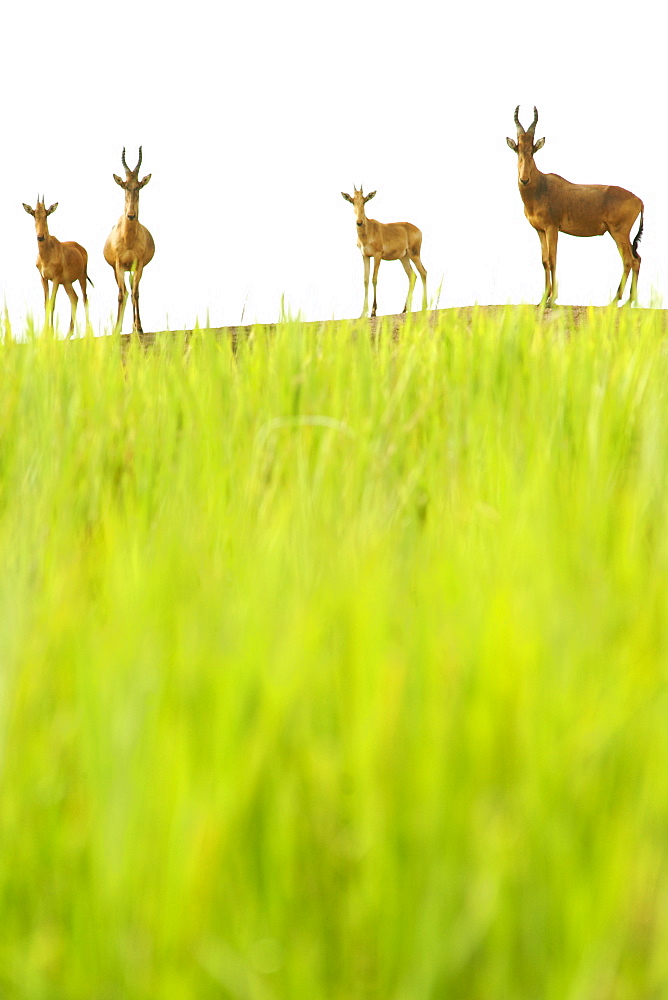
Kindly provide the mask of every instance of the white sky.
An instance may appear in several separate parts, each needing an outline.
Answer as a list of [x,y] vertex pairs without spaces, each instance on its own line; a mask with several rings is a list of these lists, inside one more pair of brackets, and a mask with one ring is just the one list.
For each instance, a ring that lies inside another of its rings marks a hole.
[[[383,222],[410,220],[421,228],[431,304],[447,305],[539,301],[544,283],[538,237],[524,217],[516,176],[516,157],[506,145],[517,103],[525,127],[538,105],[537,137],[547,137],[537,165],[575,182],[619,184],[640,196],[646,205],[639,293],[641,305],[668,299],[668,209],[666,156],[666,9],[656,4],[564,0],[547,5],[423,2],[336,2],[246,0],[229,5],[193,0],[178,6],[146,0],[114,5],[80,0],[2,6],[3,147],[0,194],[0,289],[15,327],[31,312],[41,322],[43,306],[33,222],[21,207],[41,193],[60,207],[49,219],[52,235],[84,244],[89,254],[91,320],[98,329],[116,312],[114,273],[101,256],[104,241],[123,209],[123,194],[111,177],[121,173],[122,146],[132,167],[143,144],[142,175],[153,173],[140,198],[140,219],[154,235],[157,253],[142,278],[140,302],[144,330],[228,324],[255,321],[276,321],[284,294],[287,310],[308,319],[358,316],[363,302],[362,261],[357,248],[353,208],[340,197],[355,184],[378,192],[367,213]],[[558,256],[559,303],[602,304],[612,298],[621,274],[621,260],[610,236],[581,240],[561,235]],[[400,263],[381,264],[378,293],[380,315],[402,309],[407,281]],[[66,330],[70,303],[61,289],[57,313]],[[132,328],[129,302],[123,330]]]

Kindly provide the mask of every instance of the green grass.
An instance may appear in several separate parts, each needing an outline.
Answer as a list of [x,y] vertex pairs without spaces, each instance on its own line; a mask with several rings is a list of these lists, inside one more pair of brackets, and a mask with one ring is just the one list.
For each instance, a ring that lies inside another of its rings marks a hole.
[[232,354],[229,341],[201,332],[188,341],[166,335],[149,351],[135,345],[122,358],[118,340],[5,342],[0,354],[0,997],[19,1000],[661,1000],[668,992],[668,338],[659,313],[593,311],[588,321],[568,333],[567,315],[542,328],[533,309],[510,309],[497,315],[449,316],[430,329],[417,314],[394,342],[387,330],[372,341],[365,323],[259,329]]

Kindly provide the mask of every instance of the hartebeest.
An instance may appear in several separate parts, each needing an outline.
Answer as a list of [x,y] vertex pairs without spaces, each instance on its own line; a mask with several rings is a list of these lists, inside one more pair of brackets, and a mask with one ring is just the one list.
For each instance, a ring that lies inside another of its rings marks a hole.
[[[47,218],[58,208],[58,202],[46,209],[43,195],[34,209],[30,205],[23,203],[24,210],[34,218],[38,245],[38,254],[36,265],[41,277],[44,292],[46,320],[47,326],[53,326],[53,315],[58,288],[63,285],[71,303],[71,319],[68,334],[73,334],[78,299],[72,283],[79,280],[86,312],[88,308],[86,282],[93,284],[87,274],[88,253],[80,244],[70,241],[62,243],[49,233]],[[49,295],[49,281],[52,281],[52,291]]]
[[358,190],[353,186],[354,193],[352,197],[348,193],[341,192],[343,198],[352,204],[355,210],[357,230],[357,244],[362,253],[364,265],[364,286],[365,290],[362,316],[366,316],[368,309],[368,289],[370,266],[370,259],[374,258],[374,267],[372,280],[374,296],[371,315],[375,317],[377,308],[376,296],[378,271],[381,261],[400,260],[409,280],[409,289],[403,313],[410,308],[416,275],[411,266],[411,260],[421,275],[423,286],[422,308],[427,309],[427,273],[420,259],[422,233],[415,225],[405,222],[384,224],[366,217],[364,205],[376,195],[375,190],[364,197],[362,187]]
[[152,260],[155,250],[154,241],[150,231],[138,221],[139,192],[149,181],[152,175],[148,174],[139,182],[138,174],[142,160],[142,147],[140,146],[137,166],[132,171],[128,166],[125,159],[125,147],[122,153],[122,163],[126,173],[125,182],[118,175],[113,174],[114,181],[125,191],[125,210],[112,230],[104,246],[104,258],[114,270],[118,288],[118,311],[116,328],[120,333],[128,293],[125,281],[125,272],[130,272],[131,293],[133,310],[133,331],[142,332],[139,310],[139,285],[144,267]]
[[[533,141],[539,114],[535,106],[533,123],[525,130],[519,122],[519,105],[515,111],[514,119],[517,131],[517,142],[507,137],[508,146],[518,154],[518,184],[526,217],[539,234],[545,278],[545,289],[541,305],[550,306],[556,299],[556,257],[559,232],[582,237],[602,235],[609,231],[616,244],[623,261],[623,275],[613,302],[619,302],[623,294],[629,273],[633,271],[629,301],[636,302],[637,284],[641,259],[636,249],[643,233],[643,202],[634,194],[618,186],[574,184],[554,173],[544,174],[535,166],[534,155],[544,144],[545,138]],[[630,241],[630,232],[639,213],[640,224],[632,245]]]

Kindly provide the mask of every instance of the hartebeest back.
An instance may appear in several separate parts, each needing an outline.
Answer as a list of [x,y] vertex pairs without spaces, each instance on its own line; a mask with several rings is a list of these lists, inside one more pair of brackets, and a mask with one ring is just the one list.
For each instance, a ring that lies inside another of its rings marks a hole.
[[154,256],[155,248],[153,237],[146,227],[138,222],[139,192],[149,181],[152,175],[148,174],[140,182],[138,176],[142,160],[142,148],[140,145],[138,162],[134,170],[130,170],[125,159],[125,147],[122,153],[122,163],[126,173],[125,182],[118,175],[113,174],[114,181],[125,191],[125,210],[112,230],[104,246],[104,258],[114,270],[118,288],[118,309],[116,330],[120,333],[128,293],[125,281],[125,273],[130,272],[131,293],[133,310],[133,331],[142,332],[139,310],[139,285],[144,268]]
[[[617,186],[573,184],[555,173],[544,174],[535,166],[534,155],[544,144],[545,138],[533,141],[539,113],[535,107],[533,123],[525,130],[519,122],[519,105],[515,111],[514,119],[517,130],[517,143],[507,136],[507,144],[518,154],[518,184],[526,217],[539,234],[545,278],[545,286],[542,304],[549,306],[555,301],[557,293],[556,276],[557,241],[559,232],[582,237],[602,235],[609,232],[616,243],[623,261],[623,275],[613,302],[621,300],[629,273],[633,271],[629,302],[635,302],[637,297],[637,283],[641,260],[636,250],[643,231],[643,202],[631,192]],[[632,245],[630,239],[630,231],[639,214],[640,224]]]
[[[62,243],[49,233],[47,218],[57,209],[59,203],[55,203],[46,209],[44,199],[38,197],[36,209],[23,202],[24,210],[34,218],[38,245],[38,254],[36,265],[41,277],[45,301],[46,326],[53,326],[53,315],[58,288],[63,284],[71,304],[71,319],[68,334],[73,334],[78,299],[72,283],[79,280],[86,312],[88,307],[86,281],[92,282],[87,274],[87,251],[80,244],[70,241]],[[51,296],[49,292],[49,284],[51,280],[52,286]]]
[[363,256],[364,268],[364,303],[362,316],[366,316],[368,309],[368,287],[371,257],[375,260],[372,280],[374,296],[371,316],[375,316],[377,308],[376,293],[378,272],[381,260],[400,260],[409,280],[409,289],[403,313],[410,308],[416,275],[411,266],[411,260],[421,275],[423,286],[422,308],[427,309],[427,273],[420,259],[422,233],[415,225],[406,222],[383,224],[375,220],[366,218],[364,205],[375,196],[376,190],[364,197],[362,187],[358,190],[353,186],[354,193],[352,197],[348,193],[341,192],[343,198],[354,206],[356,216],[357,234],[357,244]]

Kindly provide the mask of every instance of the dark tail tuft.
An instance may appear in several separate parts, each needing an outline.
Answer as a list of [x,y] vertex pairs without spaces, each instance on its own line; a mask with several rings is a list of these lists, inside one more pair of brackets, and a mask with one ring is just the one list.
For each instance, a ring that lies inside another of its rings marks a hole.
[[633,253],[636,258],[640,258],[637,252],[637,247],[642,237],[643,231],[644,210],[641,210],[640,223],[638,231],[633,241],[632,246]]
[[[86,278],[92,287],[95,287],[94,284],[87,273],[86,274]],[[634,252],[635,250],[635,245],[634,247]]]

